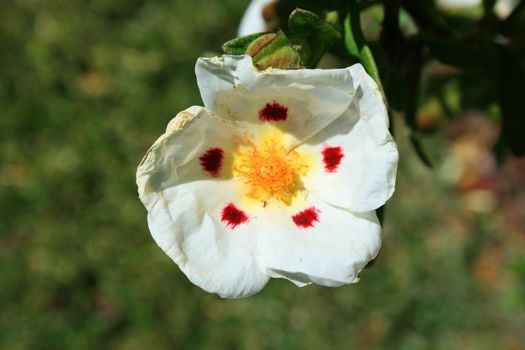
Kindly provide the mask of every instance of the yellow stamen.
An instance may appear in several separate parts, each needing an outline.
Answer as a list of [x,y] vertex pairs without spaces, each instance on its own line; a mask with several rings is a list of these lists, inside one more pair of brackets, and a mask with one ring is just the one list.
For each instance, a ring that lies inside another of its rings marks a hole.
[[301,156],[294,150],[289,151],[273,139],[264,141],[261,147],[257,147],[252,143],[248,141],[248,149],[244,151],[240,149],[236,151],[236,159],[233,166],[234,171],[248,187],[247,196],[265,202],[272,197],[289,205],[297,191],[303,188],[300,176],[305,174],[308,168]]

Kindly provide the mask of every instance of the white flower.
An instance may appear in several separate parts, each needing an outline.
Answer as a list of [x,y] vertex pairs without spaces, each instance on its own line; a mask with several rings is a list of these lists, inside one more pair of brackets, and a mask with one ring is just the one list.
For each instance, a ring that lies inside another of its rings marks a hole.
[[241,20],[238,30],[238,36],[240,37],[256,33],[263,32],[267,31],[265,19],[263,17],[263,8],[275,0],[252,0],[245,12]]
[[438,0],[437,2],[440,7],[447,8],[456,8],[469,7],[473,7],[479,5],[481,2],[481,0]]
[[396,146],[388,130],[387,110],[377,86],[359,64],[345,69],[256,70],[249,56],[224,56],[220,58],[198,59],[196,67],[197,80],[205,107],[192,107],[180,113],[169,123],[166,131],[149,150],[136,172],[140,198],[148,211],[149,228],[158,245],[169,255],[193,283],[208,291],[230,298],[249,296],[260,291],[271,277],[286,278],[300,286],[313,282],[329,287],[357,282],[359,271],[376,256],[381,244],[381,229],[374,210],[383,205],[393,193],[398,156]]
[[[437,6],[446,10],[453,9],[469,9],[474,8],[482,4],[482,0],[437,0]],[[494,6],[494,11],[497,17],[502,20],[508,17],[511,12],[515,9],[519,2],[518,0],[497,0]]]

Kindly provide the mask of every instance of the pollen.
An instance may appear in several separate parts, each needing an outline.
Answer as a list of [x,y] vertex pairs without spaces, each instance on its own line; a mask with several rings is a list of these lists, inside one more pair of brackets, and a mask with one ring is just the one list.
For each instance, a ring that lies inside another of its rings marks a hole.
[[265,203],[270,199],[275,199],[288,205],[291,204],[293,198],[303,187],[300,177],[307,172],[308,166],[300,154],[293,150],[288,150],[273,139],[267,139],[258,147],[249,141],[247,148],[237,150],[235,160],[233,167],[234,172],[247,187],[247,196]]

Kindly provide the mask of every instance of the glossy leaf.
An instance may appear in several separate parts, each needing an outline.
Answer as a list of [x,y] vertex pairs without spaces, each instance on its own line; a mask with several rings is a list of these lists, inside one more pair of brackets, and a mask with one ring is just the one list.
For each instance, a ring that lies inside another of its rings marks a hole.
[[375,62],[375,60],[369,47],[366,42],[361,29],[359,7],[356,1],[352,0],[350,7],[350,10],[344,21],[344,42],[347,50],[351,57],[361,62],[366,70],[372,77],[380,87],[382,87],[381,80],[379,76],[379,72]]
[[423,146],[421,142],[421,136],[419,132],[413,131],[410,135],[409,139],[416,153],[419,158],[427,167],[431,168],[433,167],[432,163]]
[[289,30],[289,38],[301,56],[306,67],[315,67],[321,58],[332,46],[335,42],[341,38],[341,35],[335,27],[324,21],[312,12],[301,9],[295,9],[290,15],[288,24]]

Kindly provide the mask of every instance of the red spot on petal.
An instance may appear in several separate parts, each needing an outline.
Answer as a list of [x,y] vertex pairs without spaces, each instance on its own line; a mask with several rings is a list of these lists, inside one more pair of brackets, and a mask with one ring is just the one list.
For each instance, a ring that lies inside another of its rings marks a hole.
[[226,226],[231,226],[232,229],[238,225],[244,223],[248,221],[248,216],[241,210],[236,207],[233,203],[229,203],[226,207],[223,208],[222,213],[221,221],[226,223]]
[[314,222],[318,222],[319,220],[318,213],[319,215],[319,210],[314,207],[313,207],[306,209],[292,216],[292,218],[294,222],[298,227],[303,228],[313,227],[314,226]]
[[326,146],[323,150],[322,152],[323,156],[323,161],[325,165],[325,168],[327,172],[335,172],[341,162],[342,158],[344,158],[344,155],[341,147],[330,147]]
[[208,172],[212,176],[216,177],[219,176],[224,154],[223,150],[219,148],[210,148],[204,153],[199,157],[199,162],[204,171]]
[[267,103],[264,108],[259,111],[259,119],[262,121],[286,121],[288,113],[288,108],[274,101],[271,103]]

